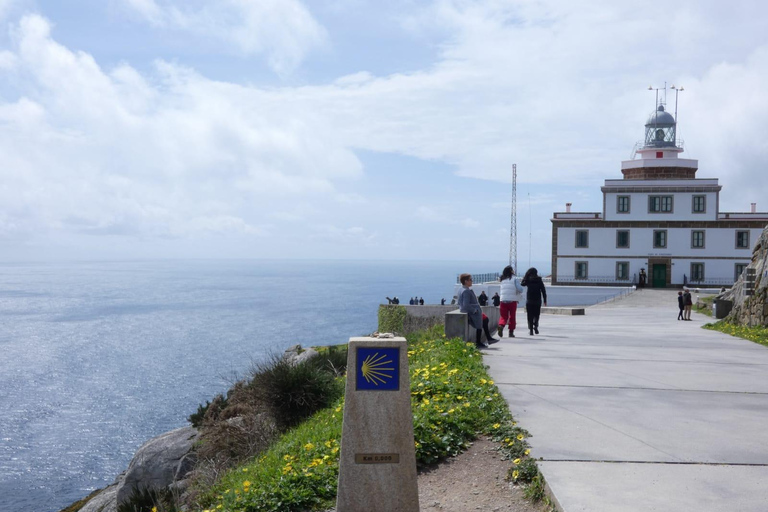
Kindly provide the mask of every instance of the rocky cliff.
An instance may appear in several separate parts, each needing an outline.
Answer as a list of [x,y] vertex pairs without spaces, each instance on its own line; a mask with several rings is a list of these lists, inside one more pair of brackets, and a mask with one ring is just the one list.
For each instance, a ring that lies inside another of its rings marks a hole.
[[748,326],[768,326],[768,226],[766,226],[754,247],[750,264],[731,289],[720,296],[719,299],[729,300],[733,302],[733,308],[725,321]]

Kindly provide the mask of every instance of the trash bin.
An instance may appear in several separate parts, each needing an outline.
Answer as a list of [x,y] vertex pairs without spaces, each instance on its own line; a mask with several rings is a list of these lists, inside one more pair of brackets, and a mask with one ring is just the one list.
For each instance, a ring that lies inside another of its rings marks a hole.
[[713,302],[714,308],[715,318],[722,319],[726,317],[731,311],[734,303],[730,300],[726,300],[720,299]]

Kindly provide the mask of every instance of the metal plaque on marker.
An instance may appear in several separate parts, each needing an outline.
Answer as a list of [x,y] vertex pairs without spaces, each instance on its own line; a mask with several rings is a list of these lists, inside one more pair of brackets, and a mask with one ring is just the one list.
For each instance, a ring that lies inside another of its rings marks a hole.
[[355,454],[355,464],[399,464],[400,460],[400,457],[398,453],[370,453],[366,454]]

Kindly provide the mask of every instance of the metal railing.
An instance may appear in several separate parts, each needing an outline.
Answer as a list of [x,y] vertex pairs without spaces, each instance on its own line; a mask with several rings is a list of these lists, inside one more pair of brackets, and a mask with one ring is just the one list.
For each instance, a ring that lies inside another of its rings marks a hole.
[[581,284],[584,283],[612,283],[621,286],[631,286],[634,282],[628,277],[623,279],[619,279],[615,276],[598,276],[578,277],[574,275],[559,275],[557,278],[558,284],[562,284],[570,282]]
[[[472,273],[471,275],[475,284],[485,283],[488,282],[499,281],[500,277],[500,273],[496,272],[494,273]],[[459,275],[457,275],[456,280],[456,284],[460,284]]]

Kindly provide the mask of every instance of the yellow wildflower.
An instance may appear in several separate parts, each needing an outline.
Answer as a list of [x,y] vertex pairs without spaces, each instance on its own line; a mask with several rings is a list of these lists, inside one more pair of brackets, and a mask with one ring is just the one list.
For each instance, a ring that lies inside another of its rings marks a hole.
[[524,438],[523,434],[518,434],[517,439],[522,441]]
[[526,449],[524,453],[526,456],[529,455],[530,455],[530,451],[532,451],[530,449]]
[[517,480],[519,476],[519,472],[518,470],[514,470],[512,474],[513,480]]
[[311,442],[304,445],[305,450],[310,451],[308,450],[312,450],[315,446]]
[[516,465],[518,465],[522,459],[518,458],[513,461],[513,463]]

